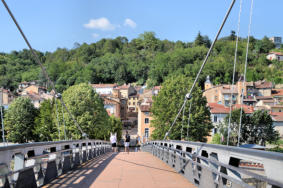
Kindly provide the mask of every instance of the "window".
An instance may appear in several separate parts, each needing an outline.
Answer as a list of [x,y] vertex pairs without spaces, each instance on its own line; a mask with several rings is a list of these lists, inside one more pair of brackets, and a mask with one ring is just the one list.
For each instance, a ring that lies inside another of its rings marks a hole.
[[149,112],[144,112],[144,113],[147,117],[149,114]]
[[216,134],[217,132],[217,128],[213,128],[213,133]]
[[145,137],[149,137],[149,128],[145,128]]
[[148,124],[149,122],[149,118],[145,118],[145,124]]
[[135,105],[135,102],[133,102],[133,105]]
[[225,104],[223,105],[228,106],[229,106],[230,102],[231,101],[225,100]]
[[131,102],[129,102],[129,105],[131,105]]
[[214,122],[217,122],[217,117],[218,116],[214,115]]

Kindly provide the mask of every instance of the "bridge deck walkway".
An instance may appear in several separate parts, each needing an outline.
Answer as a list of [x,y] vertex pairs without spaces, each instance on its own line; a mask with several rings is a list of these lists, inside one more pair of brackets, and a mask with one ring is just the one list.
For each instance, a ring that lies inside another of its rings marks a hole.
[[159,159],[146,152],[130,152],[129,154],[122,152],[117,154],[113,153],[109,153],[99,157],[81,165],[79,168],[62,175],[47,185],[43,186],[46,188],[53,187],[78,187],[83,188],[87,187],[100,188],[172,188],[196,187],[186,180],[183,176],[179,174]]

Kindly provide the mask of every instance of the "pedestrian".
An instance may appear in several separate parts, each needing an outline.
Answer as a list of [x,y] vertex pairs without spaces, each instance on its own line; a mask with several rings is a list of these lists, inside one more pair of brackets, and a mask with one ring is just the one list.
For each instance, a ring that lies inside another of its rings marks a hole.
[[111,133],[110,140],[110,141],[112,145],[112,150],[113,152],[117,152],[117,142],[116,133]]
[[129,136],[128,131],[126,131],[125,140],[125,145],[124,143],[125,148],[125,152],[128,152],[129,155],[129,150],[130,138],[130,134]]

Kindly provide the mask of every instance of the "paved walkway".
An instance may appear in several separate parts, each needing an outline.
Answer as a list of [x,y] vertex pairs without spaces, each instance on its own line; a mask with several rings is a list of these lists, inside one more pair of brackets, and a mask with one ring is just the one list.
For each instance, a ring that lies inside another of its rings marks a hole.
[[146,152],[130,152],[129,154],[122,152],[117,154],[109,153],[83,164],[81,168],[71,171],[61,176],[54,180],[49,184],[43,187],[74,187],[85,188],[89,187],[96,188],[186,188],[196,187],[189,182],[181,175],[177,173],[163,162],[157,158]]

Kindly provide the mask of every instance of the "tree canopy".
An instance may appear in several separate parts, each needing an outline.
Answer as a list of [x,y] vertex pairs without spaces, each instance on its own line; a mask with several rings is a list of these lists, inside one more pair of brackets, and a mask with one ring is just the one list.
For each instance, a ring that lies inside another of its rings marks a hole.
[[[92,139],[96,138],[97,139],[107,139],[110,133],[106,130],[111,130],[111,126],[109,121],[109,117],[104,107],[102,100],[97,93],[95,93],[93,89],[87,84],[80,84],[69,87],[62,95],[65,104],[80,126],[83,131],[88,134],[88,137]],[[72,119],[68,113],[64,112],[65,121],[66,125],[66,130],[68,137],[74,139],[78,139],[82,138],[82,135],[78,128],[74,123]]]
[[[242,116],[240,144],[248,143],[249,144],[257,144],[264,145],[268,142],[273,142],[279,140],[279,133],[274,128],[272,119],[269,113],[265,110],[256,110],[253,114],[247,115],[242,110]],[[239,128],[240,124],[240,115],[241,109],[234,109],[231,114],[231,119],[229,145],[237,145],[238,141]],[[226,144],[228,132],[227,134],[229,120],[229,116],[225,116],[225,123],[220,125],[219,129],[219,133],[225,138],[221,141],[219,139],[218,133],[214,138],[213,143],[219,143]]]
[[[60,92],[62,92],[71,86],[81,83],[130,83],[137,82],[138,84],[159,85],[165,80],[167,76],[178,74],[184,74],[189,77],[194,77],[197,73],[211,42],[209,38],[199,32],[193,42],[172,41],[159,39],[154,32],[145,32],[130,41],[125,37],[121,36],[114,39],[102,39],[96,43],[86,44],[75,43],[73,49],[58,48],[55,52],[37,52],[51,78],[55,83],[56,89]],[[46,85],[46,80],[43,76],[39,67],[35,62],[29,50],[24,50],[8,53],[0,53],[0,86],[15,92],[19,82],[26,81],[38,80],[42,85]],[[247,76],[248,81],[255,81],[264,79],[276,83],[283,83],[283,62],[273,61],[266,60],[267,53],[274,48],[274,44],[266,37],[260,40],[250,37],[250,43]],[[202,86],[207,75],[210,75],[214,84],[226,84],[231,83],[233,71],[233,65],[235,45],[235,32],[231,30],[231,35],[218,40],[200,79],[200,86]],[[247,39],[239,38],[238,59],[236,73],[236,81],[243,72],[244,66],[246,45]]]
[[35,124],[34,122],[37,115],[37,110],[31,102],[29,98],[19,97],[12,102],[9,107],[5,114],[4,123],[5,123],[5,127],[7,134],[7,139],[9,142],[22,143],[37,140],[37,136],[34,132],[35,128]]
[[[163,139],[164,135],[168,131],[170,126],[174,120],[182,104],[183,104],[185,95],[189,92],[190,87],[192,84],[192,80],[189,78],[182,75],[179,75],[174,77],[170,77],[163,83],[162,88],[158,95],[153,98],[153,104],[151,110],[153,116],[152,125],[155,129],[153,132],[152,137],[155,139]],[[182,134],[182,138],[184,138],[195,141],[206,141],[206,137],[209,136],[210,130],[213,128],[210,119],[210,112],[206,105],[207,103],[205,97],[202,97],[201,91],[198,86],[193,93],[191,101],[188,101],[186,104],[184,116],[180,116],[173,127],[169,137],[171,139],[181,139],[181,132]],[[191,112],[190,119],[190,124],[189,129],[187,125],[189,114],[189,110],[190,102],[192,102]],[[188,138],[187,135],[187,128],[188,130]]]

